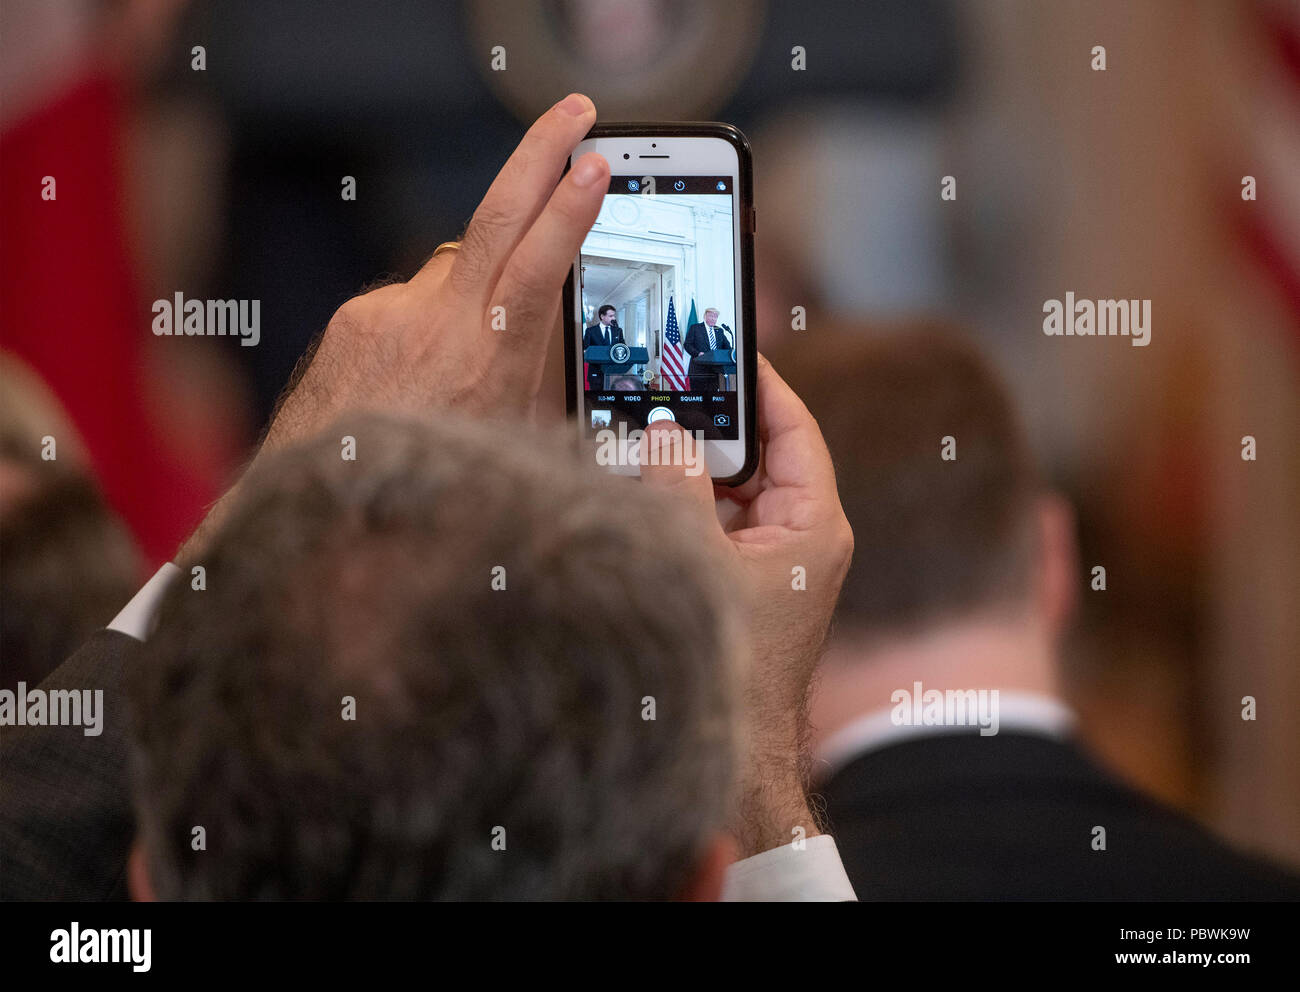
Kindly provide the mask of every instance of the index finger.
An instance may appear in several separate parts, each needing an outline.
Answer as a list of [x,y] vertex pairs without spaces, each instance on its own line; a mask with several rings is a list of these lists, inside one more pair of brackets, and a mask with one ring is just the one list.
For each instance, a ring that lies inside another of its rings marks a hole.
[[591,100],[581,93],[572,93],[537,119],[500,171],[473,215],[447,275],[445,284],[456,292],[486,306],[506,262],[550,198],[573,150],[594,124],[597,112]]

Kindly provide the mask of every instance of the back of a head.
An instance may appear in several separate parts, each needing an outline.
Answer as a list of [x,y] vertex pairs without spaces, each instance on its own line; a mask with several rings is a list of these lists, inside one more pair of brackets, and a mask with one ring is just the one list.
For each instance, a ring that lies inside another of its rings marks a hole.
[[[735,761],[733,624],[711,565],[694,550],[688,526],[633,482],[596,473],[555,441],[450,420],[430,426],[367,415],[255,467],[235,510],[203,557],[204,589],[187,573],[169,594],[131,686],[137,745],[137,804],[151,886],[162,899],[651,899],[678,896],[724,819]],[[355,437],[355,460],[340,458],[340,436]],[[205,850],[193,850],[194,827],[204,826]]]
[[85,449],[61,405],[39,377],[19,361],[0,351],[0,564],[0,688],[15,690],[20,681],[34,688],[94,632],[107,624],[137,588],[140,576],[140,558],[127,528],[107,504],[94,478]]
[[1024,605],[1033,585],[1037,536],[1034,506],[1040,487],[1032,457],[1011,400],[994,372],[973,345],[945,331],[925,329],[881,336],[844,337],[793,357],[781,370],[819,422],[835,464],[841,501],[855,535],[854,561],[843,589],[836,620],[844,628],[872,635],[908,634],[940,621],[992,610],[1017,609]]

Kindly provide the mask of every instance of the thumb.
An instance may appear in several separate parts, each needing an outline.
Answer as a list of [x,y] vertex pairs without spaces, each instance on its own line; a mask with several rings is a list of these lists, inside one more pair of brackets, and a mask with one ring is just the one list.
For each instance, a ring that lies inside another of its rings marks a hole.
[[713,485],[704,460],[704,443],[673,421],[656,421],[648,426],[643,435],[638,451],[642,482],[649,488],[674,493],[708,511],[711,517],[714,509]]

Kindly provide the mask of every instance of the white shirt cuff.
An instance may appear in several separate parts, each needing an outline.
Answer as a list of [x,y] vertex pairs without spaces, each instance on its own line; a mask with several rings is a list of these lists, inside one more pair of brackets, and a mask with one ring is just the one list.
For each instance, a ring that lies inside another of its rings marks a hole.
[[141,641],[146,640],[156,624],[158,610],[163,596],[174,579],[181,574],[181,569],[173,563],[167,562],[158,570],[109,624],[107,629],[121,632]]
[[804,839],[802,849],[797,849],[794,843],[766,851],[734,863],[727,869],[721,900],[728,902],[774,901],[856,901],[856,895],[847,876],[833,838],[827,834]]

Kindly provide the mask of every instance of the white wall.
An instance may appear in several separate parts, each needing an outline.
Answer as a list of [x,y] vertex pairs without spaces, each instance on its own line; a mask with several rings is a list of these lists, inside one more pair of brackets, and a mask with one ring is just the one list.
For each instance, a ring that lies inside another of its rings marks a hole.
[[[732,252],[732,205],[730,196],[658,194],[654,196],[619,196],[607,198],[593,229],[584,243],[583,254],[620,260],[650,262],[668,267],[663,270],[662,292],[673,294],[683,334],[693,297],[697,306],[697,319],[702,319],[705,307],[716,306],[721,312],[720,322],[736,327],[735,273]],[[612,300],[622,313],[645,289],[644,281],[630,282],[622,304]],[[666,318],[666,299],[661,313],[647,312],[647,323],[654,331],[661,329]],[[652,312],[658,303],[654,293],[650,302]],[[625,329],[633,325],[620,319]]]

